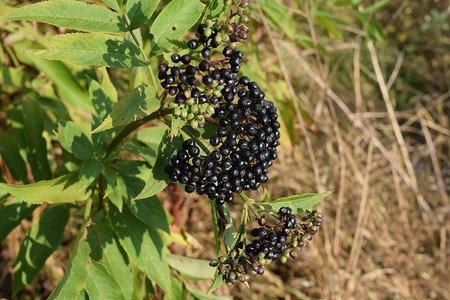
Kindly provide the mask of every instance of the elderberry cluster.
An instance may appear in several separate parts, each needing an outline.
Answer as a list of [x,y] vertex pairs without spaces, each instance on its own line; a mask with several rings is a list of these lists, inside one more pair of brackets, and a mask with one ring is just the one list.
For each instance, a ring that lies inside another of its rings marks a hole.
[[[277,109],[272,102],[265,99],[265,95],[256,82],[252,82],[247,76],[238,76],[243,62],[244,53],[236,49],[235,42],[247,39],[248,28],[229,21],[236,16],[243,18],[248,1],[238,1],[238,8],[225,24],[209,21],[197,27],[197,39],[191,39],[188,43],[191,52],[182,56],[176,53],[171,55],[172,67],[166,61],[160,65],[158,77],[162,80],[162,85],[174,99],[168,106],[174,108],[174,117],[180,117],[189,123],[193,128],[203,127],[206,122],[219,126],[209,142],[216,149],[206,156],[201,156],[197,153],[192,154],[188,151],[193,147],[197,148],[193,140],[187,140],[181,150],[171,160],[171,164],[165,168],[171,180],[183,183],[187,193],[196,192],[201,195],[205,194],[219,205],[230,203],[235,199],[233,194],[248,190],[255,190],[268,181],[268,169],[278,157],[276,149],[280,144],[280,135]],[[227,44],[220,52],[214,51],[223,42]],[[200,57],[191,59],[197,53]]]
[[302,218],[302,222],[298,225],[295,215],[292,214],[292,209],[288,207],[283,207],[279,209],[278,223],[275,225],[268,225],[262,217],[258,221],[259,227],[252,230],[251,235],[256,238],[251,243],[247,244],[244,251],[242,242],[238,243],[235,249],[231,250],[227,257],[221,257],[217,260],[213,260],[210,264],[212,266],[218,266],[218,273],[224,276],[225,280],[228,284],[233,284],[238,281],[244,282],[255,276],[264,274],[264,266],[265,266],[278,259],[284,264],[288,257],[297,258],[297,253],[307,246],[308,242],[312,240],[312,235],[318,232],[318,229],[322,222],[322,215],[316,211],[307,211],[307,215]]

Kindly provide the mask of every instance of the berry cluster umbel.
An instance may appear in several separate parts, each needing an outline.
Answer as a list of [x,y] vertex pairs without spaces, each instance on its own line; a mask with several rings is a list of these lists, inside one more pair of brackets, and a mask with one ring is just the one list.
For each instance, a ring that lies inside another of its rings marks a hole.
[[[265,99],[265,95],[256,82],[252,82],[247,76],[237,76],[241,69],[244,53],[236,49],[235,42],[248,38],[248,28],[231,21],[235,17],[243,18],[248,1],[240,1],[237,9],[225,23],[208,21],[198,26],[196,39],[192,39],[187,43],[192,53],[181,56],[177,54],[171,55],[172,67],[165,61],[159,67],[159,77],[162,81],[162,85],[174,99],[169,106],[174,108],[174,117],[180,117],[188,121],[193,128],[202,127],[206,121],[219,126],[209,142],[215,150],[203,157],[197,151],[193,154],[192,149],[198,149],[193,140],[187,140],[181,150],[171,160],[171,164],[165,168],[171,180],[183,183],[187,193],[196,192],[201,195],[205,194],[219,205],[234,201],[234,194],[251,189],[255,190],[268,181],[268,169],[278,156],[276,150],[279,145],[280,134],[277,109],[272,102]],[[214,50],[223,42],[226,44],[221,51]],[[192,56],[196,53],[200,56]],[[212,59],[213,54],[216,58]]]
[[231,250],[227,257],[221,257],[217,260],[213,260],[210,264],[212,266],[218,266],[218,272],[223,276],[228,284],[233,284],[238,281],[243,282],[247,281],[251,278],[264,273],[264,267],[274,261],[279,260],[283,263],[287,262],[287,257],[296,258],[298,253],[312,240],[312,236],[317,233],[322,221],[322,215],[316,211],[307,211],[307,215],[303,217],[301,223],[297,224],[296,218],[290,207],[283,207],[279,209],[278,223],[275,225],[268,225],[262,217],[258,221],[260,227],[252,229],[251,234],[255,239],[250,243],[246,245],[245,249],[241,249],[244,243],[240,242],[235,249]]

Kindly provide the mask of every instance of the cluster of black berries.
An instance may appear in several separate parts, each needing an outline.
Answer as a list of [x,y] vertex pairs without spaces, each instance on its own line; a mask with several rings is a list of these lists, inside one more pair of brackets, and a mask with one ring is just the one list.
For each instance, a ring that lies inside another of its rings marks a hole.
[[[192,60],[189,54],[181,56],[175,53],[170,57],[174,66],[170,66],[165,62],[160,65],[158,77],[162,80],[162,85],[174,99],[168,106],[174,108],[174,117],[181,117],[190,123],[193,128],[202,127],[207,121],[218,126],[216,134],[210,138],[210,145],[217,148],[205,157],[189,154],[189,147],[197,147],[193,140],[186,141],[184,147],[172,158],[171,163],[166,169],[171,179],[186,184],[186,192],[190,193],[195,191],[199,194],[205,194],[219,205],[230,203],[235,199],[233,193],[239,193],[246,190],[255,190],[268,181],[268,169],[277,157],[276,149],[280,144],[279,140],[280,136],[277,110],[273,103],[265,99],[265,95],[256,82],[252,82],[248,77],[236,74],[240,71],[244,54],[229,45],[224,47],[221,52],[216,54],[221,56],[219,60],[213,60],[211,50],[219,46],[225,35],[232,39],[234,35],[243,40],[241,32],[248,32],[248,28],[233,23],[217,28],[211,21],[199,25],[197,39],[192,39],[187,43],[192,53],[199,52],[200,57]],[[239,7],[235,14],[245,15],[244,7]],[[247,6],[249,1],[240,1],[239,5]],[[198,49],[201,44],[204,49]]]
[[233,284],[238,281],[244,282],[249,280],[250,278],[264,273],[264,266],[278,259],[284,264],[288,257],[297,258],[297,253],[307,246],[308,242],[317,231],[322,222],[322,215],[316,211],[307,211],[307,215],[303,217],[301,223],[297,224],[296,218],[290,207],[282,207],[279,211],[279,222],[275,225],[267,225],[265,220],[261,217],[258,221],[260,227],[252,230],[251,235],[258,238],[247,244],[244,252],[242,241],[237,246],[237,252],[234,248],[227,257],[221,257],[217,260],[213,260],[209,265],[218,267],[219,274],[223,275],[228,284]]

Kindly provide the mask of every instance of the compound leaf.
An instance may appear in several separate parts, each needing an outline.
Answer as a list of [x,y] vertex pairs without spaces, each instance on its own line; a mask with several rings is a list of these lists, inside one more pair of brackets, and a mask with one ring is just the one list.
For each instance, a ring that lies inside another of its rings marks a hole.
[[81,189],[85,189],[98,177],[101,172],[103,167],[103,163],[99,160],[93,158],[83,162],[80,168],[79,174],[78,176],[80,181]]
[[3,17],[4,19],[15,20],[22,20],[42,22],[54,25],[60,27],[85,31],[107,32],[112,33],[119,33],[127,31],[123,25],[120,17],[115,13],[105,8],[99,6],[87,4],[80,1],[70,0],[50,0],[37,3],[19,8],[7,15]]
[[52,60],[60,60],[77,65],[90,68],[95,67],[101,67],[126,68],[144,66],[149,64],[136,57],[140,54],[138,47],[130,41],[122,38],[110,35],[97,33],[74,33],[49,37],[49,44],[47,49],[30,50],[30,52],[40,57]]
[[64,228],[67,223],[69,216],[69,209],[61,205],[49,207],[45,210],[40,218],[32,227],[29,234],[24,240],[21,245],[14,269],[13,293],[15,294],[32,282],[32,281],[38,274],[48,257],[57,249],[61,242]]

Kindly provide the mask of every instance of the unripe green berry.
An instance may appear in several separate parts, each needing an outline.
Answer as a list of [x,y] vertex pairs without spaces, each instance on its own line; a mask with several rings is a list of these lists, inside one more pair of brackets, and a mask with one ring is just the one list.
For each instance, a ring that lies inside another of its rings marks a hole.
[[184,119],[186,119],[188,115],[188,113],[187,109],[183,108],[182,110],[181,108],[181,114],[180,116]]
[[186,102],[187,105],[191,106],[195,104],[195,99],[194,99],[190,98],[192,99],[188,99]]
[[210,19],[209,19],[205,21],[206,26],[208,27],[212,27],[213,25],[213,21]]
[[189,107],[189,111],[194,114],[198,114],[199,110],[197,105],[192,105]]
[[198,121],[194,119],[193,118],[190,122],[190,124],[193,129],[197,129],[199,126]]
[[177,117],[179,117],[181,115],[182,111],[180,108],[175,108],[173,114]]
[[171,108],[175,108],[179,106],[178,105],[176,102],[173,101],[169,103],[169,107]]
[[203,35],[204,34],[207,38],[208,37],[212,34],[212,31],[210,27],[207,27],[204,31]]
[[287,260],[287,256],[281,256],[280,261],[281,263],[285,263]]
[[227,257],[222,256],[221,255],[218,259],[219,263],[223,264],[224,262],[225,264],[226,258]]
[[214,259],[215,260],[210,261],[209,266],[214,267],[218,266],[219,263],[218,260]]
[[192,113],[188,113],[187,118],[189,120],[190,120],[194,119],[195,115]]

